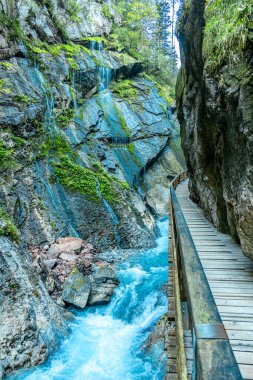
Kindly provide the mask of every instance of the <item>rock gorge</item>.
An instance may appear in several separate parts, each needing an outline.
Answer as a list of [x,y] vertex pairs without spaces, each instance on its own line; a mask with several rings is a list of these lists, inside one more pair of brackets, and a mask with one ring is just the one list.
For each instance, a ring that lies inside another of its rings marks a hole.
[[182,66],[177,83],[177,99],[178,117],[181,127],[182,144],[189,172],[191,197],[205,210],[207,216],[215,225],[221,231],[232,235],[241,245],[246,255],[253,259],[253,176],[252,135],[253,131],[252,84],[252,39],[253,35],[252,20],[252,2],[247,3],[239,2],[234,4],[200,1],[184,1],[178,27],[178,33],[181,49]]
[[[79,0],[77,5],[71,1],[46,0],[8,1],[1,0],[0,46],[0,170],[1,174],[0,193],[1,200],[0,217],[1,326],[0,341],[0,373],[6,374],[20,368],[32,366],[42,363],[57,344],[59,338],[68,332],[66,322],[71,316],[64,308],[64,301],[83,307],[87,302],[98,304],[109,301],[113,290],[118,283],[112,267],[99,258],[99,253],[117,248],[123,249],[153,247],[156,239],[155,217],[165,215],[168,207],[168,181],[184,168],[184,159],[181,151],[177,124],[171,113],[171,89],[165,90],[146,74],[141,62],[124,51],[110,47],[107,38],[115,24],[120,24],[121,20],[115,9],[113,0],[107,2]],[[63,237],[80,239],[80,250],[65,249],[62,256],[52,257],[53,245],[61,243]],[[73,299],[71,293],[79,283],[83,298]],[[49,295],[55,293],[55,302],[63,290],[64,296],[55,303]],[[68,289],[63,288],[67,277]]]

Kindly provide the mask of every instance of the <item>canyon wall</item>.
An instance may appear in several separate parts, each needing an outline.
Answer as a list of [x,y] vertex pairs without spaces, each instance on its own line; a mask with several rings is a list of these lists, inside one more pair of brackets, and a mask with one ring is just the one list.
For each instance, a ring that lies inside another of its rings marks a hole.
[[207,216],[219,230],[230,234],[241,243],[245,255],[253,258],[253,148],[252,144],[253,128],[253,80],[252,60],[253,56],[252,45],[253,32],[252,23],[252,9],[248,5],[242,9],[238,6],[237,12],[233,13],[235,21],[230,14],[230,3],[196,1],[185,1],[178,26],[178,34],[180,43],[182,64],[177,84],[177,99],[178,117],[181,127],[181,138],[190,178],[189,186],[191,198],[205,210]]
[[43,361],[66,331],[66,312],[49,297],[48,290],[52,284],[43,284],[39,275],[33,267],[31,254],[65,236],[79,237],[93,245],[96,252],[117,248],[141,248],[154,246],[156,234],[154,220],[157,215],[165,215],[168,210],[168,180],[181,171],[184,163],[180,152],[178,130],[167,102],[152,79],[145,74],[141,63],[126,52],[106,49],[105,36],[109,34],[114,23],[121,23],[112,2],[86,1],[20,0],[16,1],[0,1],[1,24],[0,29],[0,197],[0,265],[2,286],[0,291],[2,324],[1,339],[0,370],[7,373],[19,368],[36,365]]

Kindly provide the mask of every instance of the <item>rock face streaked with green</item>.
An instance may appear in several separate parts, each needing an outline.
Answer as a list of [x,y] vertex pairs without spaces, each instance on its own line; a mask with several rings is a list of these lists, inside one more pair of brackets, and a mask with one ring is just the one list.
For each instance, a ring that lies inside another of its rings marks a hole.
[[[201,1],[185,1],[179,25],[179,36],[181,44],[182,66],[178,79],[177,93],[178,118],[181,125],[181,137],[190,177],[190,189],[191,197],[205,209],[207,215],[217,228],[224,232],[229,233],[241,243],[245,255],[253,258],[253,175],[252,135],[253,131],[252,42],[253,35],[252,28],[252,2],[247,3],[244,8],[236,8],[229,2],[208,2]],[[222,16],[222,25],[218,26],[220,20]]]
[[[53,254],[47,257],[45,253],[58,237],[76,237],[93,244],[97,252],[114,248],[138,248],[151,247],[155,245],[154,215],[165,215],[168,207],[163,204],[166,193],[167,180],[179,172],[183,164],[178,147],[178,133],[163,92],[144,72],[141,62],[121,51],[107,50],[104,36],[109,34],[114,23],[121,22],[112,1],[102,2],[81,0],[77,1],[1,1],[0,76],[0,236],[0,267],[4,286],[0,289],[1,305],[0,368],[5,374],[17,369],[36,365],[44,361],[62,334],[66,332],[65,319],[70,316],[48,296],[48,291],[52,296],[64,267],[64,260],[70,260],[73,255],[61,254],[63,269],[59,269],[58,278],[51,269],[59,266]],[[109,301],[118,282],[110,268],[95,268],[97,272],[93,275],[90,295],[78,301],[77,306],[84,307],[86,302],[91,305],[103,304]],[[78,295],[65,294],[67,303]],[[34,255],[34,268],[28,248]],[[92,264],[86,260],[88,270]],[[64,307],[64,302],[59,300],[58,304]]]

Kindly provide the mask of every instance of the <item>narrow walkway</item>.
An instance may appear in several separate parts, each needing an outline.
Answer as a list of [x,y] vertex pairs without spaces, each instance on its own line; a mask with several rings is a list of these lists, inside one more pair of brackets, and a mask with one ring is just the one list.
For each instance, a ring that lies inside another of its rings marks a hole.
[[177,186],[176,194],[193,239],[200,258],[212,292],[232,346],[235,356],[244,379],[253,379],[253,262],[243,255],[241,248],[230,236],[221,233],[209,222],[205,218],[202,210],[194,203],[189,199],[188,180],[186,180]]

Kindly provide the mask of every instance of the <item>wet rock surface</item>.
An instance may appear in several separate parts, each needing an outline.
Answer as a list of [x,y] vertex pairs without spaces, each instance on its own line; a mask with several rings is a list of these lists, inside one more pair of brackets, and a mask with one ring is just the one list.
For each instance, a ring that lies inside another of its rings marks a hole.
[[[192,199],[200,204],[204,209],[208,218],[212,221],[219,230],[230,234],[241,243],[245,255],[253,259],[253,186],[252,177],[253,170],[252,141],[253,125],[252,48],[247,46],[235,65],[223,64],[213,74],[206,70],[202,52],[204,17],[204,2],[198,2],[189,9],[181,28],[180,33],[182,59],[183,65],[178,79],[177,90],[177,96],[178,118],[181,125],[181,134],[183,146],[190,178],[190,192]],[[252,31],[249,27],[245,41],[252,41]]]
[[67,333],[67,328],[60,307],[56,305],[50,297],[42,281],[33,269],[29,252],[25,250],[18,250],[8,239],[1,237],[0,242],[0,312],[1,316],[0,337],[0,364],[3,368],[4,373],[11,372],[21,367],[27,367],[36,365],[44,361],[48,355],[56,346],[60,337]]
[[61,298],[64,302],[80,308],[84,308],[86,306],[91,289],[91,286],[89,278],[76,271],[78,273],[71,273],[68,277],[64,283]]
[[88,306],[94,306],[106,304],[110,301],[112,296],[115,289],[119,283],[119,281],[112,267],[109,267],[107,263],[96,263],[94,267],[94,272],[91,278],[91,290],[90,295],[88,301]]

